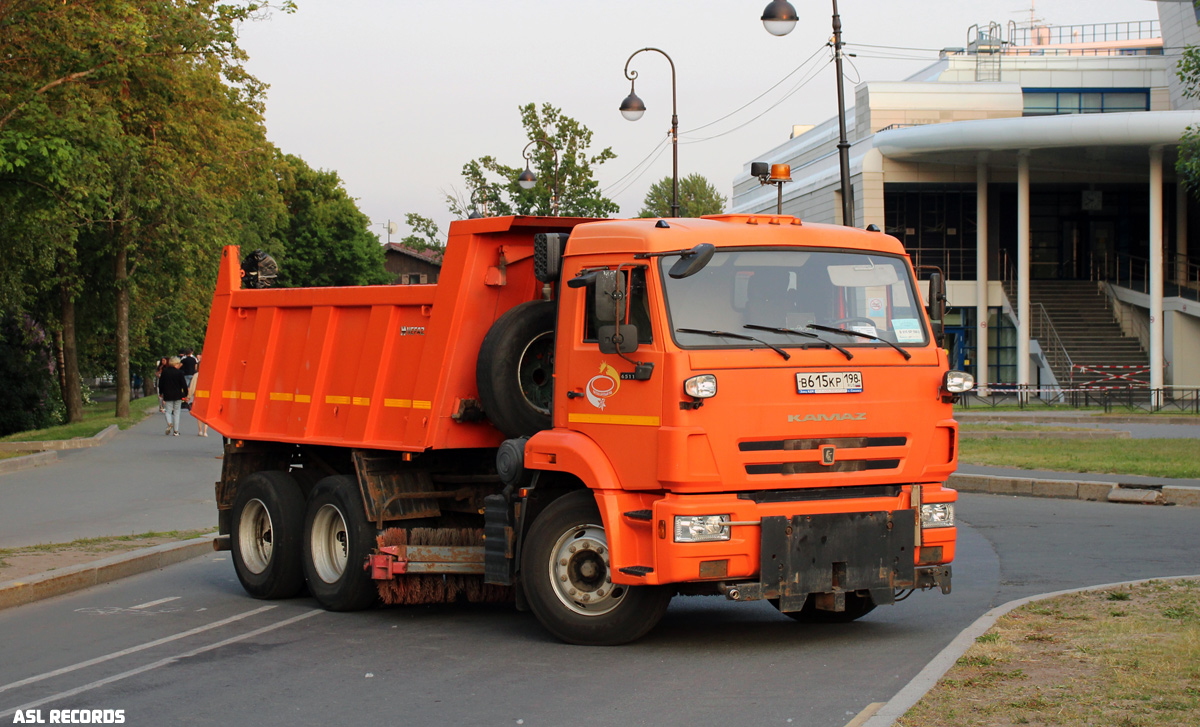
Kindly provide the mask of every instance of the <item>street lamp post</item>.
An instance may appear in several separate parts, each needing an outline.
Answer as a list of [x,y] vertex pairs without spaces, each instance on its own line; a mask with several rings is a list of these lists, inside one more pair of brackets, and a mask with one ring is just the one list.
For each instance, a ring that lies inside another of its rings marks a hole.
[[660,49],[648,47],[634,52],[626,62],[624,71],[627,79],[631,81],[631,92],[621,103],[620,110],[625,119],[636,122],[645,112],[646,108],[644,103],[636,94],[634,90],[635,81],[638,75],[636,71],[630,71],[629,65],[635,56],[646,51],[654,51],[664,56],[668,61],[671,67],[672,89],[672,113],[671,128],[673,159],[671,217],[679,217],[678,188],[678,122],[676,98],[676,76],[674,63],[670,56]]
[[517,177],[517,183],[522,189],[529,190],[535,186],[537,179],[536,174],[531,171],[530,166],[531,159],[528,151],[530,146],[536,143],[540,143],[549,147],[552,151],[554,163],[554,176],[551,201],[552,205],[552,215],[558,217],[558,159],[556,147],[547,139],[540,137],[532,140],[525,147],[522,153],[526,163],[526,169]]
[[[839,125],[839,142],[837,146],[839,156],[840,176],[843,211],[843,225],[854,226],[854,207],[850,177],[848,152],[850,145],[847,139],[842,60],[841,22],[836,0],[832,0],[833,15],[832,19],[834,52],[837,87],[837,94]],[[798,21],[798,16],[793,6],[785,0],[774,0],[765,8],[761,19],[767,31],[776,36],[782,36],[791,32]]]

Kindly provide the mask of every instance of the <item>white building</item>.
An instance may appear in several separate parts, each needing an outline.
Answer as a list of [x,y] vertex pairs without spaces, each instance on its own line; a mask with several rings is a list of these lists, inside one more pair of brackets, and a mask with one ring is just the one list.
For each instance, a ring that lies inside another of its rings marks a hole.
[[[941,267],[950,281],[949,347],[954,364],[973,372],[981,384],[1020,383],[1050,388],[1086,385],[1125,385],[1134,377],[1154,387],[1200,386],[1200,246],[1200,223],[1187,224],[1200,207],[1174,179],[1178,140],[1189,126],[1200,126],[1198,99],[1185,98],[1175,71],[1183,46],[1200,43],[1199,14],[1190,3],[1158,2],[1159,20],[1091,25],[972,27],[968,47],[943,50],[940,60],[904,81],[864,82],[855,87],[847,121],[855,223],[877,226],[903,241],[915,264]],[[812,128],[798,126],[792,139],[749,160],[791,165],[793,182],[784,187],[782,212],[817,222],[842,222],[836,117]],[[750,176],[750,161],[734,183],[733,212],[775,213],[776,189]]]

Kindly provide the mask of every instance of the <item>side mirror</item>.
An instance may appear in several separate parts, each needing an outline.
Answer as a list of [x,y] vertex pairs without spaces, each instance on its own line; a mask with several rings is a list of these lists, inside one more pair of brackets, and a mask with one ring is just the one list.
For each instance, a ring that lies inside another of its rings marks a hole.
[[929,298],[927,311],[931,321],[933,335],[936,342],[941,346],[944,336],[944,321],[946,294],[945,282],[941,271],[936,271],[930,274],[929,283]]
[[697,273],[705,267],[711,260],[715,252],[715,246],[709,243],[700,243],[687,252],[682,253],[679,260],[674,263],[667,274],[674,279],[680,279],[688,277]]
[[600,352],[604,354],[622,353],[622,354],[635,352],[638,348],[638,334],[636,326],[630,325],[607,325],[599,327],[597,335]]
[[597,317],[599,321],[612,321],[617,322],[621,313],[623,313],[625,296],[625,273],[613,270],[603,270],[596,273],[594,292],[594,304]]

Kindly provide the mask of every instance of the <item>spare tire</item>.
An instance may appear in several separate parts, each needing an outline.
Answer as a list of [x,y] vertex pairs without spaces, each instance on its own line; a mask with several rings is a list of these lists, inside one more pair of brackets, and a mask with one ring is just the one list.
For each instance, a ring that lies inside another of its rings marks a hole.
[[555,324],[555,303],[538,300],[520,304],[506,312],[497,319],[484,338],[477,361],[477,385],[481,402],[488,419],[508,438],[528,436],[551,427],[551,414],[553,403],[553,387]]

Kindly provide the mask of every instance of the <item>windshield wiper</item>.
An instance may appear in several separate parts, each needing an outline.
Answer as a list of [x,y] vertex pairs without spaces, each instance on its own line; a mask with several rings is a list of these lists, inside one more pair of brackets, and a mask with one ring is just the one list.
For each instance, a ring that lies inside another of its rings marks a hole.
[[757,338],[742,334],[713,330],[706,330],[686,328],[678,328],[675,332],[695,334],[752,341],[760,343],[779,353],[785,360],[789,360],[792,356],[779,347]]
[[765,326],[754,324],[746,324],[743,328],[786,334],[795,335],[815,339],[821,343],[825,349],[833,348],[844,354],[848,361],[854,357],[850,351],[836,344],[826,340],[815,334],[800,330],[790,328]]
[[848,335],[885,343],[901,353],[907,361],[913,356],[903,348],[883,338],[874,335],[852,330],[815,324],[810,324],[806,327],[817,330]]

